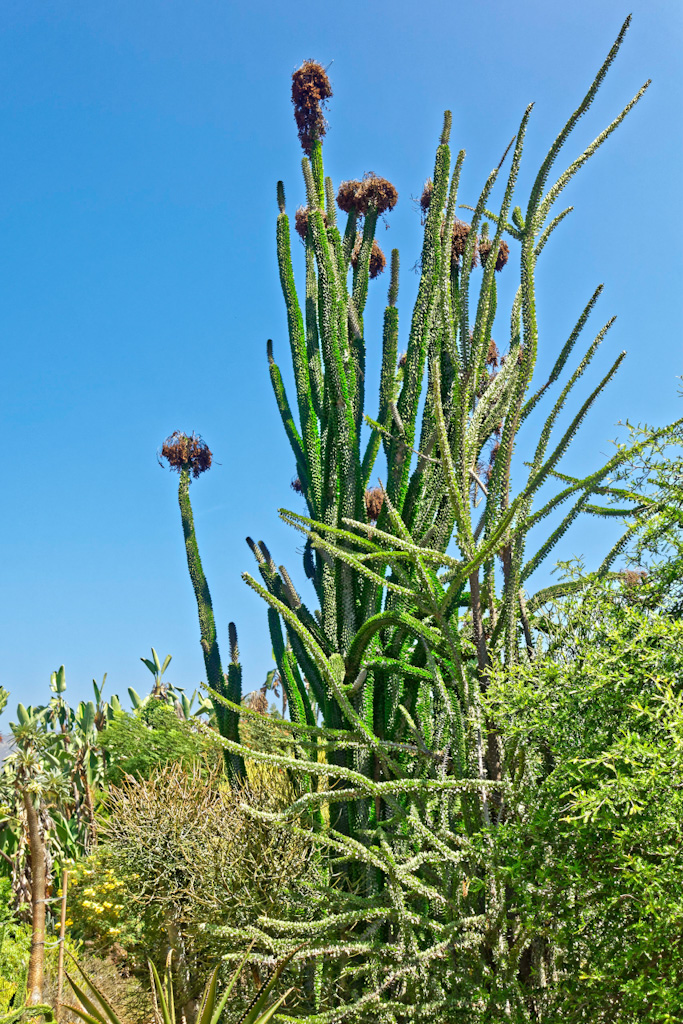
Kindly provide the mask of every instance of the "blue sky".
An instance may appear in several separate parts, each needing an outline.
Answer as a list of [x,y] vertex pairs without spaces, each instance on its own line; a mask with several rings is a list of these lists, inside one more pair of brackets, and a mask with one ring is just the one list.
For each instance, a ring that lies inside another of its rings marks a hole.
[[[290,96],[290,73],[308,56],[327,64],[334,89],[324,159],[335,182],[373,170],[395,183],[401,199],[379,241],[402,252],[402,348],[418,277],[409,270],[419,254],[421,228],[414,202],[431,170],[444,108],[454,111],[453,146],[468,151],[459,196],[471,203],[516,130],[526,104],[535,100],[520,182],[520,197],[552,139],[587,87],[629,11],[635,16],[617,64],[566,151],[570,160],[610,121],[649,76],[654,82],[646,97],[566,193],[575,211],[559,230],[539,272],[540,366],[547,365],[598,282],[606,284],[594,330],[614,313],[619,317],[582,395],[622,348],[629,352],[616,383],[591,416],[567,465],[597,466],[621,418],[660,424],[680,415],[681,330],[682,10],[679,0],[578,0],[567,6],[540,0],[453,2],[236,3],[190,0],[4,0],[0,38],[1,231],[2,430],[8,450],[4,469],[0,683],[26,704],[48,699],[50,671],[64,662],[72,699],[89,694],[91,679],[108,672],[108,691],[146,690],[151,677],[139,660],[152,646],[173,656],[168,678],[191,689],[204,677],[195,607],[185,565],[174,477],[157,465],[156,451],[173,429],[201,432],[219,463],[191,488],[197,527],[225,654],[229,619],[237,622],[247,690],[259,686],[271,663],[264,608],[239,578],[253,563],[244,536],[262,537],[299,580],[298,538],[278,522],[277,508],[298,506],[289,485],[295,470],[271,394],[264,345],[270,336],[283,369],[288,348],[275,257],[275,181],[284,179],[291,213],[304,197]],[[587,525],[576,527],[560,553],[597,560],[609,538]],[[388,283],[374,283],[366,320],[371,363],[379,360],[380,321]]]

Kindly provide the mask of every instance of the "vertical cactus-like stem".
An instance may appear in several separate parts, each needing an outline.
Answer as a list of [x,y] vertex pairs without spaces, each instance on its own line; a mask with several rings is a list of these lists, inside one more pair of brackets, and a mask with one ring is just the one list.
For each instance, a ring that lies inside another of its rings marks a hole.
[[312,403],[320,424],[324,428],[323,402],[324,382],[319,341],[317,299],[317,285],[315,269],[315,257],[311,235],[309,230],[306,246],[306,343]]
[[322,152],[322,142],[317,138],[312,145],[310,156],[312,173],[315,184],[317,197],[317,204],[324,210],[326,196],[325,189],[324,172]]
[[[310,335],[310,317],[307,315],[308,337],[306,332],[296,292],[291,257],[289,219],[283,209],[278,215],[277,226],[277,250],[281,284],[287,312],[288,327],[299,414],[307,474],[311,487],[310,496],[311,504],[318,515],[321,495],[321,454],[314,395],[311,386],[309,367],[313,339]],[[280,183],[278,187],[278,198],[284,206],[284,189]]]
[[[325,400],[329,413],[328,431],[332,429],[326,440],[326,472],[323,477],[324,492],[338,507],[337,516],[342,517],[356,515],[362,498],[360,483],[360,463],[354,405],[357,386],[357,375],[348,344],[348,297],[345,284],[339,274],[336,259],[325,229],[315,181],[309,162],[304,158],[303,167],[309,207],[309,221],[317,263],[319,292],[318,305],[320,336],[325,372]],[[345,650],[356,629],[356,598],[354,577],[348,566],[341,564],[336,568],[337,588],[336,611],[337,615],[336,638],[340,650]],[[331,479],[328,474],[334,463],[336,480]],[[339,521],[335,516],[334,525]]]
[[426,225],[422,254],[422,273],[410,331],[403,385],[397,404],[397,412],[403,427],[403,437],[395,436],[390,452],[389,465],[388,493],[392,502],[401,511],[406,494],[410,470],[410,450],[414,444],[416,420],[432,319],[438,289],[441,252],[440,228],[448,184],[450,165],[450,150],[448,144],[452,117],[448,111],[445,116],[441,141],[436,153],[433,194]]
[[[382,358],[379,399],[378,426],[388,432],[391,422],[391,414],[389,403],[396,398],[396,382],[399,317],[397,305],[399,281],[399,251],[394,249],[391,255],[391,275],[388,299],[388,304],[385,310],[384,319]],[[386,434],[379,429],[373,428],[363,459],[362,468],[362,477],[363,489],[367,488],[379,449],[380,444],[383,440],[387,451],[389,444]]]
[[[209,687],[222,696],[238,704],[241,698],[238,666],[231,665],[233,679],[226,680],[222,668],[211,595],[202,565],[195,531],[193,513],[189,494],[190,472],[186,466],[181,468],[178,495],[188,567],[197,605],[200,629],[200,639]],[[216,703],[216,714],[221,734],[229,739],[238,739],[238,713]],[[232,777],[244,775],[244,767],[242,759],[226,753],[226,764]]]

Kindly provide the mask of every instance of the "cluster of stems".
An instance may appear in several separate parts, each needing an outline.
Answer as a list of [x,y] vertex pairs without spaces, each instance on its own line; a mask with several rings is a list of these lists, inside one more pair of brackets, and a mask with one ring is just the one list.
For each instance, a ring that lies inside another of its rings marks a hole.
[[[547,241],[572,208],[554,214],[554,205],[573,176],[618,126],[647,89],[647,83],[598,137],[556,178],[550,177],[563,146],[596,95],[625,36],[628,19],[589,89],[548,150],[522,209],[514,199],[531,106],[473,207],[467,233],[456,215],[463,151],[450,155],[451,114],[446,112],[436,155],[420,262],[420,280],[404,357],[399,362],[399,255],[394,249],[382,333],[379,397],[369,416],[366,412],[366,357],[378,350],[365,323],[370,262],[378,219],[377,205],[350,206],[344,227],[338,225],[334,186],[324,171],[321,139],[314,139],[302,165],[306,194],[305,287],[297,293],[284,186],[278,182],[277,251],[296,395],[290,403],[270,340],[267,355],[276,401],[292,451],[308,515],[281,510],[282,518],[306,536],[303,562],[316,604],[309,608],[264,542],[249,541],[262,580],[243,578],[267,603],[271,641],[292,719],[271,726],[283,736],[282,753],[252,751],[249,755],[287,768],[302,781],[302,796],[288,813],[295,822],[303,814],[327,859],[329,886],[321,911],[302,923],[263,921],[255,933],[272,949],[296,930],[330,972],[314,986],[316,1021],[371,1017],[380,1003],[386,1020],[431,1019],[463,1007],[462,967],[479,976],[491,999],[529,1007],[524,984],[549,972],[552,949],[536,947],[512,914],[480,837],[515,818],[516,809],[508,794],[524,765],[482,713],[480,698],[495,667],[534,657],[537,612],[549,598],[608,573],[628,539],[628,530],[590,577],[529,594],[529,580],[580,514],[643,517],[649,510],[609,482],[627,455],[623,449],[597,469],[577,478],[561,473],[560,462],[597,397],[614,376],[625,354],[619,354],[564,427],[557,431],[571,393],[598,351],[614,319],[601,326],[537,429],[526,423],[560,379],[602,291],[597,287],[562,345],[548,378],[536,383],[534,374],[540,341],[536,312],[536,267]],[[504,241],[519,253],[517,290],[506,317],[498,307],[496,258],[475,267],[480,243],[495,257]],[[377,521],[369,516],[364,495],[382,457],[383,501]],[[215,648],[213,617],[202,619],[204,577],[194,569],[206,659]],[[222,700],[219,669],[208,680],[226,715],[240,713],[236,695]],[[235,718],[220,724],[230,754],[242,757]],[[530,532],[555,517],[548,536],[531,544]],[[521,426],[533,440],[513,460]],[[500,178],[502,198],[494,211],[489,206]],[[497,339],[507,333],[504,358],[498,359]],[[454,255],[455,232],[465,245]],[[434,966],[450,959],[455,972]]]

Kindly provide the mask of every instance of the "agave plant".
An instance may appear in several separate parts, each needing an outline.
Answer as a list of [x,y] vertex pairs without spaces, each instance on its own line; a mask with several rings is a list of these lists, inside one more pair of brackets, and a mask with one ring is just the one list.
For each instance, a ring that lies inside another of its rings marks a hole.
[[[67,977],[74,993],[79,1001],[80,1006],[68,1005],[64,1006],[87,1024],[123,1024],[115,1009],[79,964],[75,964],[90,991],[90,995],[67,973]],[[291,987],[270,1005],[265,1006],[283,972],[301,947],[297,947],[279,961],[268,978],[259,988],[246,1010],[236,1019],[235,1024],[267,1024],[283,1004],[292,991]],[[220,965],[216,966],[208,981],[200,1001],[195,1024],[218,1024],[227,1006],[241,972],[247,961],[251,950],[251,946],[232,975],[223,993],[219,995],[218,984]],[[155,967],[150,961],[149,967],[156,1024],[176,1024],[176,1007],[172,970],[173,949],[167,957],[163,980]]]

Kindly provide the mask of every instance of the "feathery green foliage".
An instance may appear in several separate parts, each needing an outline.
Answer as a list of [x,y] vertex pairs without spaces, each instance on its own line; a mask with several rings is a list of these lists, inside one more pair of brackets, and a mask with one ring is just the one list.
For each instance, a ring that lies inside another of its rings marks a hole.
[[545,963],[550,983],[535,985],[533,997],[540,1020],[570,1024],[582,1021],[674,1022],[683,1016],[681,949],[683,850],[682,762],[683,708],[681,693],[683,622],[649,608],[644,585],[625,572],[623,578],[570,597],[547,609],[549,625],[545,650],[530,664],[495,674],[486,702],[505,737],[512,793],[505,819],[495,836],[492,855],[506,888],[515,895],[517,934],[526,934],[532,956]]

